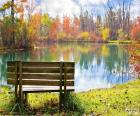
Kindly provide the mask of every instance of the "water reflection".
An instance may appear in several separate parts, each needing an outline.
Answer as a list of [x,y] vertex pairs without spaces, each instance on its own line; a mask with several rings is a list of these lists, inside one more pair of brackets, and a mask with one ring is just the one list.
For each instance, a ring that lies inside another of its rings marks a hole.
[[0,56],[0,85],[6,85],[6,62],[9,61],[19,60],[26,61],[75,61],[76,65],[75,66],[76,70],[75,71],[75,90],[78,91],[84,91],[97,88],[108,88],[116,84],[119,84],[124,83],[134,78],[134,74],[129,74],[129,64],[128,59],[129,55],[125,48],[125,46],[119,45],[89,44],[54,44],[52,45],[44,45],[47,47],[43,48],[39,48],[34,50],[30,50],[22,51],[14,53],[9,53],[1,55]]

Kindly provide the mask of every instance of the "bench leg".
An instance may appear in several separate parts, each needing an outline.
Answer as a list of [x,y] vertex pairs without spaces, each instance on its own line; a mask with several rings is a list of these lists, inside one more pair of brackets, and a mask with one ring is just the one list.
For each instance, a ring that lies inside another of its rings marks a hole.
[[59,98],[59,112],[63,111],[62,110],[62,93],[60,93]]
[[15,101],[17,104],[18,98],[18,85],[15,85]]
[[60,93],[59,100],[59,110],[60,112],[65,109],[66,94],[64,93]]
[[65,98],[64,93],[60,93],[59,104],[59,109],[60,113],[64,108],[64,106]]
[[27,93],[24,93],[24,98],[25,104],[28,104],[27,100],[28,96]]

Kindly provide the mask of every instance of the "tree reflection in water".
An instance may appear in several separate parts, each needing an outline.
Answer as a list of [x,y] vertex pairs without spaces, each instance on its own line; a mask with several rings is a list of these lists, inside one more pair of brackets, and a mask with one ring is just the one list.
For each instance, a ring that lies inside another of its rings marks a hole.
[[37,48],[33,50],[20,51],[15,53],[8,53],[1,55],[0,56],[0,85],[6,85],[6,65],[7,61],[21,60],[24,61],[73,61],[76,63],[75,66],[75,90],[78,91],[84,91],[97,88],[107,88],[112,86],[116,84],[119,84],[124,83],[130,80],[134,79],[135,74],[130,74],[129,71],[130,66],[129,63],[129,59],[128,61],[129,56],[128,52],[125,48],[125,45],[116,45],[96,44],[90,44],[92,43],[86,44],[68,44],[64,43],[66,44],[60,44],[46,45],[41,48]]

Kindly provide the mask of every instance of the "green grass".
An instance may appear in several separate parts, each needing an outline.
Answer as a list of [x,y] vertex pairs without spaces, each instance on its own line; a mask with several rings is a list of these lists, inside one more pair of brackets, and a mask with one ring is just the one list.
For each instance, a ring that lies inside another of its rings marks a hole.
[[109,40],[108,43],[112,44],[116,44],[114,45],[119,44],[139,44],[139,41],[131,40]]
[[[74,93],[69,96],[68,99],[66,106],[69,110],[67,114],[71,116],[72,115],[79,116],[77,115],[87,114],[87,115],[91,114],[107,116],[121,116],[136,115],[136,116],[140,115],[140,80],[136,80],[125,84],[115,86],[115,87],[108,89],[102,89],[87,91],[89,92]],[[42,93],[38,94],[37,93],[33,94],[29,94],[28,97],[28,103],[29,105],[26,111],[27,114],[43,114],[45,115],[54,114],[57,116],[59,113],[58,108],[59,103],[58,98],[59,98],[58,94],[54,93]],[[4,87],[3,86],[0,90],[1,91],[0,98],[0,114],[7,114],[11,111],[12,107],[14,104],[14,95],[8,93],[9,89],[10,88]],[[66,114],[62,112],[61,114]]]
[[107,116],[113,116],[111,115],[122,116],[128,115],[131,113],[135,114],[134,113],[133,111],[136,110],[136,115],[138,112],[140,116],[140,80],[139,80],[132,82],[122,85],[115,86],[114,88],[101,90],[96,90],[83,93],[77,94],[77,97],[80,99],[81,103],[81,104],[84,108],[86,113],[96,112],[97,114],[101,114]]
[[11,110],[14,103],[14,95],[13,94],[9,94],[10,88],[6,87],[1,87],[0,90],[0,114],[4,112],[5,113],[9,113],[10,112],[10,108]]

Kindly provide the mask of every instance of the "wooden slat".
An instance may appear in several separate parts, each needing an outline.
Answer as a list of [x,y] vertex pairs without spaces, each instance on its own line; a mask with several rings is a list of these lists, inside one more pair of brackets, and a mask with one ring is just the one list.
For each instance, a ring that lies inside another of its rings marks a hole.
[[31,67],[23,67],[23,73],[60,73],[59,69],[61,68],[46,68],[34,67],[35,68]]
[[[24,68],[25,67],[60,67],[60,63],[62,62],[22,62]],[[66,68],[67,67],[74,67],[74,62],[63,62]]]
[[16,61],[8,61],[7,64],[7,66],[15,66]]
[[59,67],[60,66],[60,62],[22,62],[24,67]]
[[[60,67],[60,63],[62,62],[22,62],[23,67]],[[67,67],[74,67],[74,65],[75,67],[74,62],[64,62],[64,66]],[[15,66],[16,61],[9,61],[11,62],[7,62],[7,66]]]
[[[22,68],[23,73],[60,73],[60,68],[38,68],[40,67],[33,68],[29,67],[31,68],[27,67],[23,67],[23,70]],[[67,73],[74,73],[74,68],[67,68]]]
[[[44,86],[60,86],[60,81],[47,81],[43,80],[45,81],[41,80],[22,80],[22,85],[34,85],[39,86],[37,85],[41,86],[39,85]],[[15,84],[16,83],[15,79],[9,79],[7,80],[8,84]],[[67,86],[74,86],[74,81],[67,81]]]
[[15,73],[7,73],[7,78],[10,78],[13,79],[11,78],[15,79],[17,77]]
[[[34,92],[32,93],[37,92],[60,92],[60,87],[58,86],[32,86],[24,85],[23,88],[23,92],[28,93],[32,92],[30,93]],[[67,91],[74,91],[74,86],[67,86]],[[64,90],[64,88],[62,88],[62,93]]]
[[7,84],[16,84],[16,80],[14,79],[12,79],[8,78],[7,80]]
[[64,67],[74,67],[74,65],[75,67],[74,62],[64,62]]
[[14,72],[15,74],[16,70],[16,67],[14,66],[8,66],[7,68],[7,72]]
[[64,67],[75,67],[75,63],[73,62],[64,62]]
[[[45,79],[56,80],[60,80],[60,75],[56,75],[44,74],[23,74],[23,77],[21,78],[26,79]],[[72,73],[71,75],[67,75],[67,78],[65,79],[70,80],[74,79],[74,75]]]
[[[22,74],[22,79],[45,79],[56,80],[60,80],[60,75],[58,74],[36,74],[32,73],[34,74]],[[16,78],[16,74],[12,73],[7,73],[7,77],[12,79]],[[66,79],[69,80],[73,80],[74,78],[74,74],[71,74],[71,73],[67,75]],[[64,76],[63,74],[62,76]]]
[[[44,90],[25,90],[22,92],[27,93],[36,93],[49,92],[60,92],[60,90],[54,90],[56,89],[52,90],[46,90],[48,89]],[[68,92],[70,92],[74,91],[74,89],[67,89]],[[64,91],[63,89],[62,92]]]
[[[27,65],[23,66],[23,72],[27,72],[40,73],[60,73],[60,69],[58,67],[52,68],[46,68],[42,66],[43,67],[31,67],[31,65],[34,65],[32,64],[30,65],[28,66],[30,67],[24,67]],[[8,65],[7,70],[7,72],[15,72],[15,66],[14,67],[13,64],[15,65],[15,63],[16,62],[12,63],[12,65]],[[74,68],[72,68],[68,67],[67,70],[68,70],[67,73],[74,73]],[[71,66],[75,63],[65,63],[65,65],[70,66]],[[27,64],[30,63],[29,64],[34,62],[26,62]],[[52,65],[53,63],[55,67],[56,64],[53,62]],[[38,66],[39,61],[37,64]],[[47,63],[46,61],[45,63]],[[50,63],[51,65],[51,62]]]

